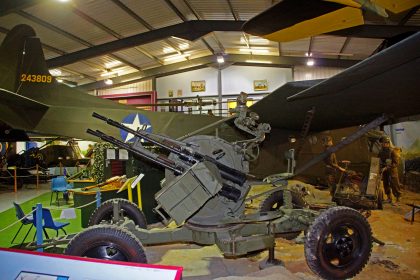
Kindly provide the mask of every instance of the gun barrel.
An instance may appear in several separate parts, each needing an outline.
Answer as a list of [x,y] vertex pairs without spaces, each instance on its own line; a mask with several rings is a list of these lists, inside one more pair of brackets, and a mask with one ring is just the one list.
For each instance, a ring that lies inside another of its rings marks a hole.
[[167,168],[179,175],[183,173],[183,171],[181,168],[177,167],[175,163],[169,159],[162,156],[151,156],[151,155],[134,148],[129,144],[123,142],[98,130],[94,131],[90,129],[87,129],[87,133],[91,134],[103,140],[113,144],[121,148],[123,148],[135,154],[136,155],[153,162],[165,168]]
[[[108,124],[113,126],[124,130],[136,136],[167,150],[180,156],[189,159],[189,161],[195,162],[205,160],[209,161],[215,164],[219,169],[222,177],[235,183],[241,185],[247,180],[247,175],[239,170],[232,168],[209,156],[201,154],[197,152],[190,153],[180,145],[174,141],[172,141],[166,137],[161,140],[157,139],[152,135],[145,131],[137,131],[130,128],[120,123],[94,112],[92,115],[94,117],[104,121]],[[114,139],[118,141],[120,140]]]

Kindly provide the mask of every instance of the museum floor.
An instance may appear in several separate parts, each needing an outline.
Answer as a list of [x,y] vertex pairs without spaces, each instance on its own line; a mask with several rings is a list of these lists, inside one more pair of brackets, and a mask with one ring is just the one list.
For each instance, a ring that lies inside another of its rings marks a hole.
[[[310,271],[305,262],[303,250],[303,244],[299,244],[278,238],[276,249],[276,257],[285,262],[285,267],[275,267],[259,271],[259,263],[267,256],[267,252],[256,253],[245,258],[233,259],[227,259],[222,256],[216,246],[209,246],[203,247],[192,244],[177,244],[147,247],[146,252],[149,263],[184,266],[183,279],[195,280],[216,279],[317,279]],[[415,223],[411,224],[403,219],[404,215],[411,209],[406,203],[420,203],[420,194],[406,191],[399,206],[392,206],[386,203],[384,211],[372,211],[372,215],[369,219],[375,237],[385,242],[385,247],[374,244],[371,258],[367,267],[354,279],[420,279],[419,265],[420,261],[420,220],[417,215]],[[44,184],[37,191],[30,186],[26,186],[15,194],[10,188],[0,187],[0,220],[3,219],[3,210],[11,208],[13,200],[22,203],[49,191],[49,184]],[[327,196],[327,192],[323,192]]]

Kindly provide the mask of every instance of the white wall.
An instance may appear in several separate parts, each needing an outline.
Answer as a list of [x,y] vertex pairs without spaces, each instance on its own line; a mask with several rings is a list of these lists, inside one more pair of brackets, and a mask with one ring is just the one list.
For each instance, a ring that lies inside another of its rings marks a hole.
[[145,92],[152,91],[152,80],[147,80],[139,82],[125,85],[117,87],[103,89],[99,89],[97,92],[98,97],[99,96],[103,95],[120,94],[125,94],[132,93]]
[[[268,90],[264,92],[270,92],[287,82],[292,80],[292,68],[286,68],[263,67],[247,66],[231,66],[222,70],[222,95],[238,94],[242,91],[249,93],[264,93],[262,92],[255,92],[253,88],[253,80],[268,80]],[[173,92],[173,97],[176,98],[178,89],[182,89],[182,97],[189,97],[217,95],[217,80],[218,70],[213,68],[206,68],[167,76],[156,79],[156,87],[159,100],[160,99],[169,97],[168,93],[171,89]],[[191,81],[199,81],[206,80],[206,92],[191,92]]]
[[[292,81],[292,68],[257,67],[253,66],[232,66],[227,68],[222,71],[222,92],[224,95],[229,94],[238,94],[242,91],[248,93],[256,93],[271,92],[287,82]],[[268,91],[254,91],[253,84],[254,80],[267,80],[268,84]]]
[[[158,78],[157,77],[156,82],[157,98],[167,98],[170,96],[168,94],[169,90],[173,90],[173,97],[176,99],[178,90],[182,90],[182,97],[194,97],[198,95],[201,96],[217,95],[217,79],[218,71],[213,68],[205,68],[182,73],[172,75]],[[205,92],[191,92],[191,81],[200,81],[202,80],[206,81],[206,88]]]
[[341,72],[341,71],[345,70],[344,68],[324,67],[320,67],[296,66],[294,69],[294,80],[296,81],[307,80],[320,79],[324,79],[329,78]]

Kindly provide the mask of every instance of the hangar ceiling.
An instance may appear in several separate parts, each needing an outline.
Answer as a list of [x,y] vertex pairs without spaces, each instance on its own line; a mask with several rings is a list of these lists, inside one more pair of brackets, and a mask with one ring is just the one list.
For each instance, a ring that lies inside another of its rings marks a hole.
[[[278,43],[246,34],[240,31],[243,22],[278,2],[269,0],[77,0],[4,0],[0,2],[0,41],[4,38],[6,33],[17,24],[27,24],[33,27],[43,43],[44,54],[54,74],[83,87],[87,89],[106,87],[102,80],[111,78],[118,83],[171,73],[180,69],[188,70],[215,64],[217,55],[223,55],[227,63],[280,66],[285,65],[291,66],[304,64],[309,53],[320,65],[347,67],[369,56],[377,50],[383,42],[382,37],[402,30],[420,26],[420,14],[418,7],[403,14],[395,15],[387,19],[371,17],[370,22],[370,30],[354,29],[345,34],[323,35],[285,43]],[[356,37],[354,33],[363,34],[362,38]]]

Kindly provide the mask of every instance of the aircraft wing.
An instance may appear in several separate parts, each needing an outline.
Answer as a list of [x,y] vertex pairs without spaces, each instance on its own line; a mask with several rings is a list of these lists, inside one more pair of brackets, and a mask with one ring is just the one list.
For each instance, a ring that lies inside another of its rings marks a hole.
[[420,114],[420,81],[419,77],[420,69],[420,32],[375,55],[351,67],[331,78],[323,81],[313,81],[291,82],[281,87],[254,105],[252,109],[260,115],[261,121],[270,123],[272,127],[295,130],[300,130],[304,123],[308,111],[315,107],[315,111],[310,127],[311,131],[321,131],[364,124],[385,113],[393,118],[390,122],[397,122],[401,119]]
[[333,32],[358,26],[365,24],[364,11],[369,11],[383,17],[388,17],[387,11],[398,13],[408,10],[420,4],[418,0],[377,0],[373,1],[367,0],[284,0],[252,18],[244,24],[243,29],[247,33],[265,38],[269,40],[283,42],[291,41],[321,34]]

